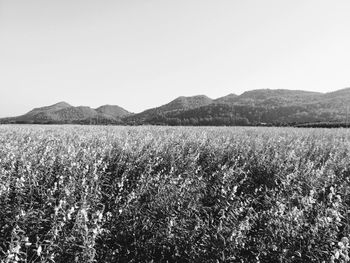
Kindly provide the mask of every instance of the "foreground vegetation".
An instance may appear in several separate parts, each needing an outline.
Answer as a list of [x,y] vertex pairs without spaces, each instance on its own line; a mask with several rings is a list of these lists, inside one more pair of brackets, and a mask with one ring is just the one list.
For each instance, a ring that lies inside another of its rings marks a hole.
[[350,133],[344,129],[240,128],[172,128],[150,127],[24,126],[0,126],[0,262],[345,262],[349,262],[350,164]]

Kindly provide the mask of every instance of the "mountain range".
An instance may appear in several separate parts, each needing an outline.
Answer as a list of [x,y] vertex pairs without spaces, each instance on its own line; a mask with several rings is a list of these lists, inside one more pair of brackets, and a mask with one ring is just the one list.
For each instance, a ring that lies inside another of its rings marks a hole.
[[314,123],[347,123],[350,103],[350,87],[333,92],[324,93],[295,90],[277,89],[279,90],[262,89],[247,91],[240,95],[232,94],[215,99],[202,95],[187,97],[181,96],[164,105],[146,110],[140,113],[132,113],[116,105],[105,105],[94,109],[87,106],[81,106],[75,107],[65,102],[60,102],[50,106],[36,108],[21,116],[5,118],[0,119],[0,123],[57,124],[87,124],[140,125],[229,125],[300,125]]

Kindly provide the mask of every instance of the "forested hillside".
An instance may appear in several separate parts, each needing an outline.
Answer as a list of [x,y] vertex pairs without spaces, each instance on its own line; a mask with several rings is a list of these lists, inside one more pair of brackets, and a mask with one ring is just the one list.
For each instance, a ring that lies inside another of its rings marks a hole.
[[53,105],[34,109],[26,114],[17,117],[0,119],[0,123],[71,124],[136,125],[147,125],[216,126],[234,126],[257,125],[286,126],[302,125],[324,123],[330,126],[336,126],[342,123],[349,124],[350,88],[328,93],[322,93],[294,90],[272,90],[266,89],[247,91],[240,95],[231,94],[214,100],[203,95],[188,97],[179,97],[164,105],[146,110],[140,113],[134,114],[116,105],[105,105],[95,109],[85,106],[74,107],[65,102],[61,102]]

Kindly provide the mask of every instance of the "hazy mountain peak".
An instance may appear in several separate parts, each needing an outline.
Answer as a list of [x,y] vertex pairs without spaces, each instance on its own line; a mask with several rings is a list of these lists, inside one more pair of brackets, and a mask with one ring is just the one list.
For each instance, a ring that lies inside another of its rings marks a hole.
[[26,114],[36,114],[40,112],[56,111],[59,110],[72,107],[71,105],[67,103],[62,101],[52,105],[36,108],[35,108],[31,111]]
[[350,87],[342,89],[332,92],[331,92],[324,94],[326,97],[330,97],[345,96],[343,95],[347,96],[350,95]]
[[71,107],[71,105],[66,102],[62,101],[57,103],[52,105],[52,106],[63,107]]
[[112,116],[116,118],[120,118],[131,115],[131,113],[123,108],[119,106],[115,105],[111,105],[105,104],[107,105],[103,105],[95,109],[96,111],[100,113],[105,114]]
[[197,95],[193,96],[187,96],[189,97],[181,96],[179,97],[165,105],[161,107],[168,108],[170,109],[168,110],[178,110],[194,108],[207,105],[211,103],[212,103],[212,99],[208,97],[205,95]]
[[207,96],[202,94],[202,95],[186,96],[180,96],[175,99],[175,100],[178,99],[211,99]]
[[283,96],[298,95],[317,94],[321,94],[323,93],[316,92],[299,90],[279,89],[257,89],[253,90],[247,91],[241,94],[240,97],[245,97],[252,96],[250,97],[257,96],[272,96],[270,95],[279,96]]
[[221,97],[220,97],[216,99],[215,100],[216,103],[219,103],[230,104],[234,102],[235,102],[238,97],[239,96],[233,93],[231,93],[225,96]]
[[57,103],[56,103],[52,105],[41,107],[41,109],[45,109],[52,108],[50,109],[59,108],[63,108],[72,107],[71,105],[66,102],[62,101]]

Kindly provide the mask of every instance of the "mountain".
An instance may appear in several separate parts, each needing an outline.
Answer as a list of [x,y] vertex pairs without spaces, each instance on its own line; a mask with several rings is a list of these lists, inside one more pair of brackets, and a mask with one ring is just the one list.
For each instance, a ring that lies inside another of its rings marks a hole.
[[204,95],[196,95],[198,96],[187,97],[181,96],[170,102],[166,104],[156,108],[149,109],[140,113],[132,115],[132,116],[125,118],[126,123],[131,124],[140,124],[147,123],[156,116],[163,116],[171,113],[184,111],[192,109],[197,108],[211,104],[214,101],[208,97]]
[[82,106],[74,107],[69,104],[65,102],[60,102],[53,105],[43,107],[34,109],[23,115],[17,117],[9,118],[5,118],[0,122],[7,123],[26,123],[49,124],[62,124],[66,123],[87,124],[122,124],[121,118],[130,114],[129,112],[122,108],[118,106],[107,105],[99,107],[96,110],[86,106]]
[[223,104],[230,104],[235,103],[238,97],[238,95],[232,93],[223,97],[218,98],[214,100],[214,103]]
[[53,112],[64,109],[72,107],[71,105],[65,102],[60,102],[52,105],[39,108],[35,108],[26,114],[28,116],[36,116],[34,115],[44,112],[50,113],[48,112]]
[[261,89],[259,90],[253,90],[245,92],[239,96],[233,94],[217,99],[216,102],[219,103],[231,105],[235,104],[238,105],[268,106],[272,106],[293,105],[303,103],[307,103],[315,100],[321,97],[322,93],[313,92],[296,90],[287,90],[279,89],[275,90],[265,89]]
[[111,116],[114,118],[121,118],[132,115],[133,114],[124,109],[116,105],[103,105],[96,109],[95,110],[100,113],[103,114]]
[[34,109],[22,116],[0,119],[0,123],[38,123],[45,124],[58,123],[95,124],[152,125],[225,125],[229,126],[236,125],[275,125],[320,126],[320,127],[336,126],[350,121],[350,87],[336,91],[327,93],[310,92],[308,91],[279,89],[275,90],[267,89],[260,89],[248,91],[240,95],[231,94],[214,100],[204,95],[188,97],[181,96],[159,107],[149,109],[137,114],[133,114],[116,105],[105,105],[95,109],[85,106],[74,107],[65,102],[60,102],[52,105]]
[[348,99],[350,96],[350,87],[348,88],[346,88],[324,94],[324,97],[328,99],[331,98],[347,97]]
[[186,97],[182,96],[177,98],[169,103],[158,108],[160,110],[164,112],[177,111],[182,110],[186,110],[195,108],[207,105],[212,103],[212,99],[204,95],[196,95],[198,96]]
[[240,95],[231,94],[214,100],[210,103],[204,105],[173,111],[156,111],[155,109],[138,114],[123,120],[130,124],[146,124],[169,125],[290,125],[306,123],[331,122],[344,122],[347,118],[350,101],[350,88],[328,93],[308,92],[310,91],[277,89],[278,90],[264,89],[247,91]]

